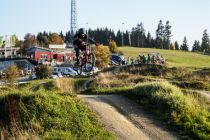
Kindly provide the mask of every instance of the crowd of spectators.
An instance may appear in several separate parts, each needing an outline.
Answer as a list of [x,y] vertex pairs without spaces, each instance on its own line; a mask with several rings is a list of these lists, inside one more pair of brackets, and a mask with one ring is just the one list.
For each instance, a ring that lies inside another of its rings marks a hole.
[[149,53],[148,55],[144,55],[143,53],[143,55],[139,54],[136,59],[132,57],[128,57],[127,62],[127,64],[132,64],[130,65],[137,64],[164,64],[165,62],[165,58],[161,55],[158,53]]

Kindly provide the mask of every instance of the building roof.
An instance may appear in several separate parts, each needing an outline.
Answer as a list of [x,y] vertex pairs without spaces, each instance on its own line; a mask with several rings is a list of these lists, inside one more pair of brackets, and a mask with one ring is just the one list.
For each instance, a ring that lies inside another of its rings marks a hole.
[[74,48],[67,48],[64,50],[57,50],[53,53],[61,54],[70,53],[74,52]]
[[[8,47],[7,46],[6,51],[17,50],[21,49],[19,48],[21,47],[14,47],[10,48]],[[0,51],[5,51],[5,48],[0,48]]]
[[39,52],[54,52],[54,50],[47,48],[39,47],[35,46],[33,46],[25,49],[27,53],[33,53],[38,51]]
[[63,50],[55,50],[48,48],[39,47],[35,46],[31,46],[33,47],[26,48],[26,52],[28,53],[41,52],[51,52],[57,54],[72,53],[74,50],[74,48],[67,48]]

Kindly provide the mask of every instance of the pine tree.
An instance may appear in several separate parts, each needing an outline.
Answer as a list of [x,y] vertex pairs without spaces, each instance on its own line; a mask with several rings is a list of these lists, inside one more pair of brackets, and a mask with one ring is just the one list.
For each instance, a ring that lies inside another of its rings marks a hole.
[[169,23],[171,22],[167,21],[165,27],[164,27],[163,42],[163,48],[166,49],[170,49],[171,39],[170,41],[172,34],[171,29],[172,27]]
[[145,31],[142,21],[141,23],[137,25],[136,30],[138,37],[138,45],[136,46],[140,47],[144,47],[145,41]]
[[175,49],[178,50],[180,49],[179,46],[178,42],[176,40],[175,43]]
[[164,28],[164,24],[163,26],[162,20],[160,20],[158,26],[157,30],[156,31],[156,42],[157,48],[159,48],[163,49],[163,42]]
[[64,38],[65,42],[65,43],[69,43],[72,42],[72,36],[70,32],[71,31],[68,31],[65,36],[65,40]]
[[200,42],[195,40],[193,45],[192,48],[192,52],[202,51],[200,44]]
[[207,30],[204,30],[203,34],[201,47],[203,52],[209,52],[210,50],[210,41],[209,36],[207,32]]
[[48,33],[46,33],[45,30],[42,34],[41,32],[37,34],[36,38],[37,42],[39,45],[39,46],[43,47],[48,48],[50,43],[50,39]]
[[189,50],[188,45],[187,39],[188,38],[184,37],[183,43],[180,48],[180,49],[184,51],[188,51]]
[[152,38],[150,33],[148,32],[147,36],[145,40],[145,47],[148,48],[152,48],[153,47],[152,44]]
[[61,31],[59,35],[64,42],[65,42],[65,38],[62,31]]

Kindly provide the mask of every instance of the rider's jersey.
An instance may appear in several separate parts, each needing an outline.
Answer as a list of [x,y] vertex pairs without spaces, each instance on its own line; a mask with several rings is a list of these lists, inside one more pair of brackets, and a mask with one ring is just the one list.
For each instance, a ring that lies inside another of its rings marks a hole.
[[77,34],[73,37],[76,38],[73,42],[74,46],[78,47],[79,49],[84,50],[86,46],[85,42],[87,38],[87,35],[85,34]]

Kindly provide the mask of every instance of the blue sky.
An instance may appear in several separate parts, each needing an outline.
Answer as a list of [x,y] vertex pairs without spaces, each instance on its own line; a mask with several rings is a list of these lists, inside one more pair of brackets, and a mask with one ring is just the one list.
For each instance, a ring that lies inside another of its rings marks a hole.
[[[94,29],[98,27],[107,27],[115,30],[122,29],[122,22],[124,22],[124,29],[130,30],[138,23],[143,22],[145,29],[150,32],[155,36],[155,32],[159,20],[162,19],[165,23],[168,19],[172,26],[172,31],[173,35],[172,40],[178,40],[180,44],[182,43],[184,36],[186,36],[190,45],[196,40],[200,40],[204,29],[207,29],[210,33],[210,0],[77,0],[78,18],[78,27],[89,27]],[[31,33],[35,34],[40,31],[60,32],[61,31],[65,32],[69,30],[70,26],[70,6],[71,0],[1,0],[0,7],[0,36],[5,35],[16,34],[20,39],[27,33]]]

